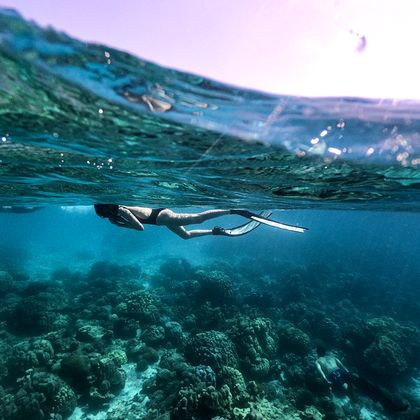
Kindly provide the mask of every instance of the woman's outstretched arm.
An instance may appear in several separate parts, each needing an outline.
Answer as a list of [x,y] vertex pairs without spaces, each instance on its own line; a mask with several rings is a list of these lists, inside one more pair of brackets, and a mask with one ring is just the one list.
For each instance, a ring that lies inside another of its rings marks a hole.
[[120,206],[118,212],[120,216],[130,224],[129,226],[124,226],[127,227],[137,230],[142,231],[144,230],[144,227],[142,223],[140,223],[138,219],[134,216],[130,210],[124,207]]

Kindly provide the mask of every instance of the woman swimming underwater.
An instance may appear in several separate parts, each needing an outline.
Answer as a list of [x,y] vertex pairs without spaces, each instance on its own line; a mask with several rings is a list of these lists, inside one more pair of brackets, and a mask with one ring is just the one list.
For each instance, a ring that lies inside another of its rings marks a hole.
[[[246,210],[233,209],[233,210],[214,209],[196,213],[181,213],[175,212],[167,208],[159,208],[155,209],[147,207],[128,206],[113,204],[96,204],[94,205],[97,216],[108,218],[110,222],[119,226],[141,231],[144,230],[144,224],[164,226],[182,238],[187,239],[209,235],[237,236],[249,232],[262,223],[282,229],[303,232],[305,228],[287,225],[268,219],[267,213],[259,215],[253,213]],[[184,226],[202,223],[211,219],[232,214],[241,216],[251,220],[251,221],[234,229],[226,229],[219,227],[215,227],[211,229],[202,229],[186,230]]]

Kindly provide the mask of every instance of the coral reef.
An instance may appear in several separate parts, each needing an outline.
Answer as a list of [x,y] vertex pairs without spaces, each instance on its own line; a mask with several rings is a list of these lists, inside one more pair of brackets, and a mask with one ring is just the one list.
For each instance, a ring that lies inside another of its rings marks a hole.
[[[69,417],[77,406],[85,418],[103,411],[108,419],[188,419],[201,420],[304,419],[308,420],[359,419],[368,411],[384,418],[415,418],[420,403],[409,393],[398,395],[404,384],[420,367],[420,325],[398,317],[384,306],[377,305],[367,314],[367,301],[355,295],[362,290],[369,297],[373,292],[361,276],[333,270],[320,265],[307,267],[279,266],[274,258],[263,273],[256,266],[249,272],[238,272],[238,266],[219,263],[195,266],[185,260],[168,258],[145,280],[143,266],[96,262],[84,273],[55,267],[50,278],[33,280],[4,268],[0,272],[0,354],[0,418],[9,420],[29,418],[63,420]],[[332,393],[328,384],[316,369],[316,361],[323,349],[332,350],[353,375],[346,403]]]

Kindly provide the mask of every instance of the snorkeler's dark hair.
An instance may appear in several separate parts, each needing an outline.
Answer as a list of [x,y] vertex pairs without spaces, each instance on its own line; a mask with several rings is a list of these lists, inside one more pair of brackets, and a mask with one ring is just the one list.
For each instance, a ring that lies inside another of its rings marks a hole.
[[323,340],[319,339],[313,340],[316,347],[317,355],[320,357],[325,356],[328,350],[328,348],[326,344]]
[[118,208],[119,206],[115,204],[95,204],[94,207],[97,215],[101,217],[114,219],[117,217],[118,213]]

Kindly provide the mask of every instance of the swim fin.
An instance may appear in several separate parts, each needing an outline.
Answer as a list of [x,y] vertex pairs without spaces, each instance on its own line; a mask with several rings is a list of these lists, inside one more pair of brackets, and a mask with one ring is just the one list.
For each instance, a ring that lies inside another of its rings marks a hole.
[[399,412],[407,410],[409,406],[406,400],[405,400],[398,395],[389,391],[383,387],[361,377],[358,374],[352,373],[350,375],[351,383],[370,398],[375,401],[379,401],[385,409],[391,412]]
[[[236,227],[228,229],[224,229],[224,235],[229,236],[240,236],[248,233],[257,228],[261,223],[257,221],[253,220],[251,220],[251,221]],[[259,217],[262,217],[267,218],[271,215],[270,211],[267,210],[260,213]]]
[[236,214],[249,218],[254,221],[273,227],[284,230],[292,231],[302,233],[309,229],[308,228],[285,224],[270,219],[266,216],[260,215],[244,210],[232,210],[231,213]]

